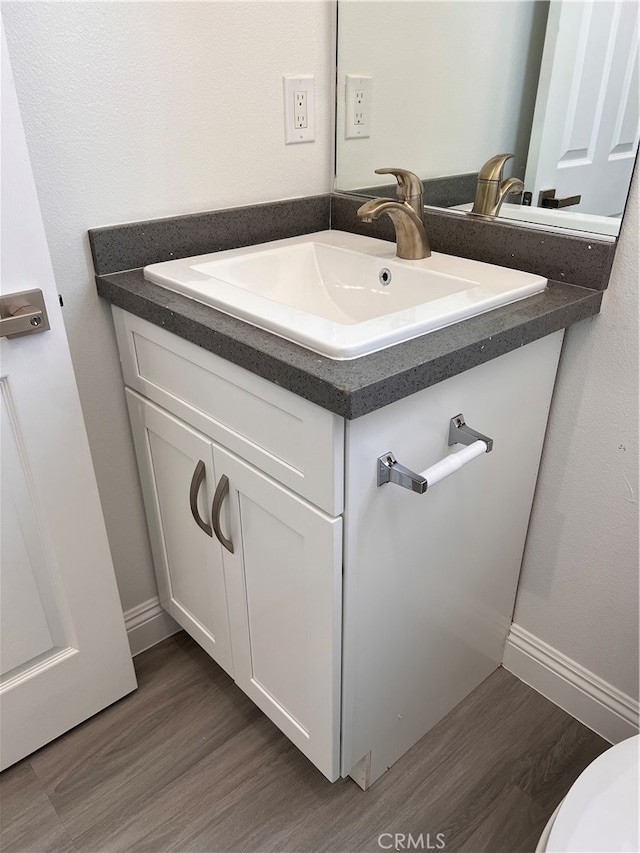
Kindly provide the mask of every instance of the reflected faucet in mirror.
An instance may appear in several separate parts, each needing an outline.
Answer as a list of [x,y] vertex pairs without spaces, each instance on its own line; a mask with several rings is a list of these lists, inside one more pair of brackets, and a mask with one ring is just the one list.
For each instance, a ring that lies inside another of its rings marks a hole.
[[475,200],[471,213],[488,216],[497,216],[501,206],[507,196],[523,192],[525,187],[520,179],[514,177],[507,179],[503,179],[503,172],[506,161],[514,157],[514,153],[496,155],[488,160],[479,171]]
[[398,200],[379,198],[369,200],[358,209],[357,215],[364,222],[372,222],[384,214],[389,216],[394,226],[396,234],[396,256],[402,259],[417,260],[430,257],[431,252],[424,224],[424,212],[422,190],[422,181],[413,173],[403,169],[384,168],[375,170],[375,174],[392,174],[396,177]]
[[[569,230],[614,239],[619,232],[640,137],[638,86],[638,17],[640,5],[627,0],[558,2],[538,0],[505,0],[501,2],[456,2],[441,0],[338,0],[336,138],[336,190],[371,197],[392,196],[383,177],[372,175],[384,152],[388,162],[406,162],[423,181],[427,206],[471,212],[477,186],[478,166],[494,152],[515,152],[513,174],[522,179],[532,199],[531,205],[519,205],[516,198],[506,198],[497,213],[515,226]],[[353,138],[346,132],[354,120],[346,99],[347,77],[367,75],[375,81],[374,121],[367,137]],[[580,204],[554,209],[538,201],[539,194],[555,187],[558,200],[582,196]],[[424,80],[439,80],[448,83],[432,87],[429,98],[424,96]],[[372,50],[371,45],[384,45],[384,50]]]

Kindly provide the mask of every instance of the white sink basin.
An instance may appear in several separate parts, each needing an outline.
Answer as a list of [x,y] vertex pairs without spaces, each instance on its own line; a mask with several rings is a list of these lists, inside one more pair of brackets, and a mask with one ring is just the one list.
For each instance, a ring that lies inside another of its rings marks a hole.
[[332,359],[348,359],[371,353],[545,290],[546,278],[489,264],[436,253],[422,261],[398,260],[393,243],[339,231],[326,231],[249,247],[145,266],[144,278],[286,338]]

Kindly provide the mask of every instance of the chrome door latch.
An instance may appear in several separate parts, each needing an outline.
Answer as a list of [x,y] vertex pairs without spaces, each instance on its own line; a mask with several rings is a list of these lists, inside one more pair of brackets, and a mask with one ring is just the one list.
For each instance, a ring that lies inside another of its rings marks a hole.
[[33,289],[0,296],[0,337],[13,338],[45,331],[50,329],[50,326],[43,295],[41,289]]

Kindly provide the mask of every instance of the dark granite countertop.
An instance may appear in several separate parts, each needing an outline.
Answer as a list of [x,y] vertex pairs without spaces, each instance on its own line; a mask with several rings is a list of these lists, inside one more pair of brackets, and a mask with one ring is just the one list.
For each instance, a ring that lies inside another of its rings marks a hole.
[[357,418],[475,366],[598,313],[603,292],[552,281],[545,292],[381,351],[349,361],[331,360],[188,298],[144,280],[141,269],[95,276],[99,294],[115,305],[174,333],[345,418]]

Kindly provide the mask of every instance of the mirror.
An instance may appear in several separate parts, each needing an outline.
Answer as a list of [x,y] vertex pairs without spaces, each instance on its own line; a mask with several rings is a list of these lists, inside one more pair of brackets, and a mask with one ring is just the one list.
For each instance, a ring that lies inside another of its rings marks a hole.
[[417,173],[423,181],[425,205],[471,211],[480,166],[497,153],[514,153],[503,175],[522,179],[525,193],[506,198],[497,215],[534,227],[567,229],[574,234],[594,233],[612,241],[618,233],[637,152],[640,133],[638,70],[638,3],[621,0],[338,0],[336,143],[336,190],[368,195],[395,195],[395,185],[373,171],[380,167],[402,167]]

